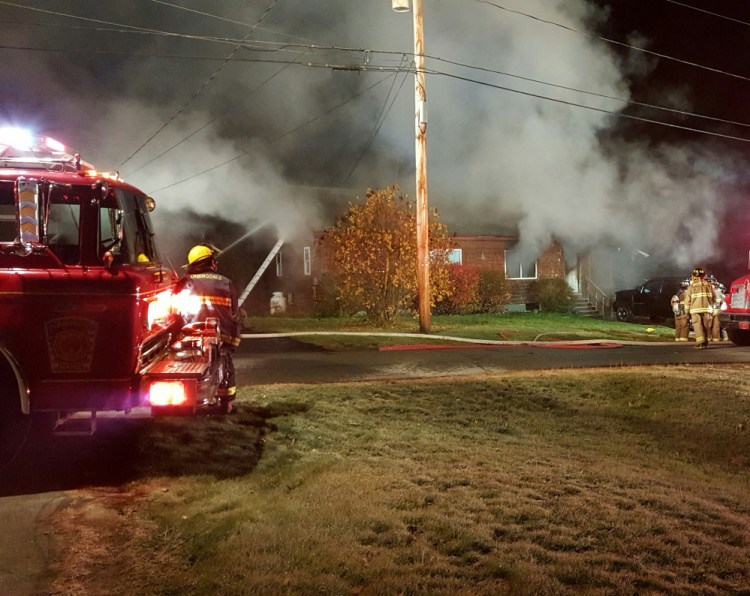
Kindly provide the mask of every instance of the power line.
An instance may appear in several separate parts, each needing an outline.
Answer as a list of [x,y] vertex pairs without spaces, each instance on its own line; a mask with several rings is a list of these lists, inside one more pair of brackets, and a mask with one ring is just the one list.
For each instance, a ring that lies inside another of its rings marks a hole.
[[747,26],[750,26],[750,22],[745,21],[700,8],[674,0],[664,0],[667,2],[687,8],[700,12],[729,21]]
[[692,132],[733,140],[750,143],[750,138],[739,137],[675,124],[668,123],[653,119],[645,118],[586,105],[578,103],[518,90],[499,85],[473,79],[452,74],[429,70],[425,73],[430,74],[443,76],[494,88],[570,106],[576,107],[607,114],[620,118],[625,118]]
[[704,65],[635,46],[616,40],[611,39],[550,20],[541,18],[524,12],[508,8],[489,0],[474,0],[476,2],[489,5],[501,10],[521,16],[566,30],[587,36],[611,44],[616,45],[668,60],[701,69],[750,82],[750,77],[748,77]]
[[[132,176],[141,169],[146,166],[154,163],[158,159],[165,155],[191,138],[196,134],[217,120],[214,118],[189,135],[154,157],[140,166],[135,170],[129,173],[128,176]],[[288,68],[294,64],[294,62],[290,62],[268,77],[255,87],[248,93],[253,93],[268,83]]]
[[[407,78],[407,74],[405,74],[397,91],[391,99],[391,94],[394,88],[396,81],[396,77],[393,78],[391,86],[379,114],[376,119],[375,125],[368,138],[359,156],[355,161],[344,180],[348,181],[369,149],[385,121],[399,94]],[[404,55],[402,62],[407,58]]]
[[[743,127],[750,127],[748,123],[718,118],[702,114],[637,101],[547,82],[502,71],[460,63],[433,56],[424,56],[432,60],[466,68],[515,78],[543,85],[611,100],[689,117],[695,117],[725,124]],[[99,49],[89,50],[71,48],[61,49],[49,49],[20,46],[0,45],[0,49],[43,52],[80,53],[97,53],[168,59],[211,61],[222,61],[226,58],[194,55],[153,53],[149,53]],[[246,58],[232,57],[231,62],[240,62],[296,65],[313,68],[321,68],[335,70],[392,72],[403,72],[402,67],[376,66],[372,65],[366,66],[347,64],[305,62],[263,58]],[[448,76],[487,86],[481,81],[438,71],[432,69],[431,74]],[[506,87],[494,86],[500,89],[523,93]],[[711,134],[707,130],[703,134]]]
[[750,127],[750,123],[746,123],[719,118],[688,111],[676,109],[619,97],[549,82],[503,71],[471,65],[437,57],[425,55],[425,57],[435,61],[462,67],[469,69],[496,74],[555,88],[593,96],[652,109],[659,110],[685,116],[700,118],[717,122],[745,127]]
[[[280,36],[308,42],[304,44],[296,44],[288,42],[274,42],[255,40],[250,44],[246,44],[247,36],[243,39],[215,36],[180,33],[159,29],[147,28],[60,12],[21,5],[4,0],[0,0],[0,5],[4,5],[38,12],[101,25],[107,25],[111,27],[87,27],[46,23],[20,23],[33,26],[81,28],[101,32],[113,32],[127,34],[155,35],[173,38],[220,43],[234,45],[240,44],[247,49],[257,51],[283,51],[295,47],[302,48],[302,53],[306,53],[310,49],[348,49],[319,45],[309,45],[309,39],[284,33],[272,29],[256,26],[255,29],[273,33]],[[195,11],[216,18],[220,17]],[[181,8],[171,4],[164,2],[164,4]],[[1,28],[6,23],[0,23]]]
[[[182,114],[187,107],[192,103],[215,78],[219,74],[234,55],[242,46],[238,44],[218,67],[173,115],[129,156],[116,167],[119,169],[137,154],[178,117]],[[260,24],[269,13],[278,0],[272,0],[267,8],[257,21],[256,26]],[[251,27],[245,38],[246,39],[255,32],[255,27]]]
[[[397,75],[391,74],[356,94],[325,111],[269,141],[269,144],[273,144],[305,127],[310,125],[347,104],[357,98],[363,95],[392,77]],[[152,191],[147,194],[155,194],[159,192],[178,185],[202,175],[222,167],[249,155],[251,151],[246,151],[230,159],[181,180]]]
[[152,164],[157,160],[182,144],[215,122],[217,118],[214,118],[201,126],[190,134],[149,160],[145,162],[134,170],[126,174],[128,176],[132,176],[145,167]]
[[[749,126],[744,123],[730,121],[662,107],[604,95],[506,73],[442,59],[438,57],[429,56],[431,59],[467,68],[486,71],[559,88],[650,108],[668,111],[687,116],[692,116],[740,126]],[[14,46],[0,46],[6,49],[20,49],[34,51],[49,51],[84,52],[131,55],[165,58],[206,60],[221,60],[224,65],[228,58],[216,58],[201,56],[191,56],[168,54],[153,54],[126,52],[120,52],[112,50],[48,50],[37,48]],[[597,109],[573,102],[565,102],[541,95],[537,95],[452,74],[431,70],[431,74],[446,76],[479,84],[559,102],[590,109]],[[401,67],[394,68],[370,66],[366,67],[343,64],[293,62],[309,67],[344,70],[365,70],[385,72],[392,70],[400,71]],[[517,11],[511,10],[488,0],[475,0],[478,2],[488,4],[500,9],[590,36],[597,37],[587,32],[578,30]],[[738,140],[746,140],[739,137],[735,137],[698,129],[665,123],[656,120],[636,117],[623,114],[622,116],[686,130]],[[125,25],[126,28],[141,32],[195,39],[199,36],[187,36],[150,29],[137,28]],[[321,49],[363,52],[372,52],[368,50],[330,46],[325,47],[315,46],[307,46],[306,51]],[[231,61],[278,63],[289,65],[293,63],[278,60],[268,60],[253,58],[240,58],[232,57]],[[106,21],[102,21],[58,13],[52,13],[64,16],[102,23],[113,24]],[[0,0],[0,4],[24,8],[29,8],[5,1]],[[628,45],[623,43],[599,37],[604,41],[621,45]],[[218,39],[203,37],[198,39],[215,41]],[[294,47],[296,44],[284,44],[283,47]],[[739,78],[743,77],[729,73],[723,73]],[[626,46],[636,50],[647,51],[631,46]],[[396,52],[378,52],[386,55]],[[603,110],[613,114],[610,110]]]
[[[224,17],[214,14],[185,7],[161,0],[149,0],[152,2],[170,7],[179,10],[185,11],[207,17],[230,23],[239,25],[243,27],[248,27],[249,25],[244,22]],[[268,28],[262,27],[255,25],[255,29],[267,31],[295,39],[311,42],[309,38],[285,34],[279,32]]]
[[[520,11],[508,8],[490,0],[475,0],[476,2],[489,5],[501,10],[573,32],[588,36],[605,42],[701,69],[750,82],[750,77],[745,76],[678,58],[608,38]],[[236,39],[185,34],[121,24],[53,11],[20,5],[6,0],[0,0],[0,5],[3,5],[92,22],[113,25],[120,28],[120,32],[130,32],[159,35],[203,41],[236,44],[243,42]],[[362,52],[371,51],[366,49],[316,45],[303,46],[299,44],[254,41],[255,47],[245,45],[246,49],[261,51],[259,46],[269,48],[265,51],[279,51],[294,47],[305,47],[308,51],[320,49],[339,51],[349,51]],[[669,2],[748,25],[750,24],[691,6],[674,0],[665,0]],[[224,19],[218,16],[178,6],[161,0],[151,0],[151,1],[215,18]],[[391,52],[379,51],[384,54],[401,54],[401,52]],[[265,30],[280,34],[270,29],[260,28]],[[236,21],[228,19],[232,23],[241,24]]]
[[[565,104],[617,115],[614,111],[595,108],[574,102],[567,101],[522,91],[511,88],[436,70],[427,70],[427,74],[444,76],[520,94]],[[9,49],[48,52],[92,52],[112,54],[126,54],[147,57],[216,61],[225,59],[200,56],[192,56],[168,54],[149,54],[143,53],[121,52],[110,50],[53,50],[16,46],[8,46],[0,45],[0,49]],[[296,65],[313,68],[321,68],[342,71],[401,72],[405,71],[398,67],[387,67],[383,66],[302,62],[291,62]],[[656,120],[621,114],[622,117],[666,126],[718,137],[742,141],[748,141],[748,139],[709,131],[665,123]],[[291,63],[285,61],[259,58],[238,58],[234,57],[232,62],[251,62],[285,64]],[[729,121],[721,121],[742,126],[748,126],[747,124]],[[694,114],[687,112],[683,115],[696,116]],[[648,104],[641,104],[648,107],[658,107]]]
[[[426,74],[438,75],[499,89],[561,104],[606,114],[620,118],[625,118],[657,125],[733,140],[750,143],[750,138],[738,137],[659,121],[604,109],[532,93],[521,91],[506,87],[438,71],[426,71]],[[385,78],[327,111],[288,131],[268,143],[274,143],[309,125],[334,111],[388,79]],[[154,194],[173,187],[234,162],[250,154],[248,150],[226,161],[173,183],[151,191],[147,194]]]

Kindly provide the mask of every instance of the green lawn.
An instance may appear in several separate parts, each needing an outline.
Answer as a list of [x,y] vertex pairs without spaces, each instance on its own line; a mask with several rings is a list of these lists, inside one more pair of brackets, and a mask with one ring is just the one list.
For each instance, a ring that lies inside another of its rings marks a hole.
[[479,376],[470,379],[240,388],[239,413],[228,418],[154,419],[147,421],[130,456],[135,479],[123,487],[82,490],[76,505],[62,510],[50,528],[67,536],[55,559],[56,576],[49,593],[223,595],[248,594],[694,594],[749,593],[750,575],[750,365],[552,371]]
[[[247,317],[244,322],[248,333],[297,333],[304,341],[332,348],[340,348],[415,343],[444,342],[444,337],[490,341],[563,341],[600,339],[622,341],[671,341],[674,337],[674,329],[664,325],[625,323],[570,314],[534,313],[514,313],[502,315],[474,315],[432,316],[430,334],[441,339],[419,336],[419,320],[413,317],[402,317],[394,326],[387,328],[377,327],[363,318],[351,317],[327,317],[277,316]],[[370,336],[365,339],[344,335],[353,333]],[[398,334],[415,334],[408,338]],[[334,337],[325,334],[338,334]]]

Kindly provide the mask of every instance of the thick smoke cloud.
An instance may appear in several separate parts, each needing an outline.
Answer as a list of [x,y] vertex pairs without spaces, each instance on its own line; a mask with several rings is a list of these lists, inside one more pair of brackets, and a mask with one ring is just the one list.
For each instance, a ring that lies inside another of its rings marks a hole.
[[[5,44],[55,49],[108,50],[124,54],[48,53],[4,50],[0,80],[4,121],[26,121],[71,143],[101,168],[119,167],[127,180],[153,194],[159,203],[156,220],[165,235],[176,230],[176,213],[203,213],[240,224],[249,230],[266,225],[288,240],[332,223],[332,217],[369,188],[399,183],[406,194],[414,193],[414,83],[411,75],[307,67],[305,63],[407,67],[413,47],[411,15],[393,13],[387,0],[270,0],[247,2],[173,0],[188,10],[149,0],[124,3],[68,2],[66,12],[97,20],[183,34],[295,44],[267,51],[236,50],[235,43],[118,32],[23,26],[4,33]],[[649,254],[649,263],[684,269],[717,256],[717,235],[735,169],[726,154],[695,138],[677,145],[648,139],[618,136],[622,103],[464,67],[460,63],[628,100],[630,77],[644,76],[652,65],[638,55],[617,53],[601,40],[536,21],[478,1],[425,0],[425,49],[432,74],[427,79],[429,200],[453,232],[503,234],[519,230],[521,249],[532,258],[554,239],[563,243],[569,254],[605,247],[626,254]],[[593,30],[607,21],[607,11],[583,0],[507,0],[499,4],[580,30]],[[106,28],[103,24],[2,7],[0,13],[6,23],[23,21]],[[312,49],[310,45],[373,49],[373,53]],[[131,158],[124,161],[167,121],[171,124]],[[596,108],[590,110],[533,96],[543,95]],[[37,2],[34,6],[60,11],[61,2]],[[165,57],[175,54],[210,57],[213,61]],[[220,61],[231,54],[233,58],[272,61]],[[153,57],[134,57],[126,52],[142,52]],[[510,87],[526,94],[513,93],[495,86]],[[474,79],[474,84],[445,74]]]

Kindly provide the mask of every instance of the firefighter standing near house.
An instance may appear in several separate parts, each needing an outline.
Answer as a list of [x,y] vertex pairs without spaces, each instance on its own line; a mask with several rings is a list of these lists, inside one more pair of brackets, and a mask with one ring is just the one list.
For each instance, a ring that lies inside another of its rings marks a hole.
[[721,309],[721,305],[724,299],[726,289],[713,275],[709,275],[705,278],[713,286],[715,297],[715,301],[712,305],[711,310],[710,325],[708,333],[708,342],[719,342],[726,337],[726,333],[722,328],[719,316]]
[[675,341],[688,341],[689,329],[689,319],[685,309],[685,293],[691,281],[687,279],[682,281],[681,285],[675,294],[671,299],[671,304],[674,315],[675,331]]
[[227,412],[231,411],[236,392],[235,375],[232,354],[240,342],[240,320],[237,293],[231,281],[217,271],[217,248],[207,244],[195,245],[189,252],[186,276],[179,281],[175,291],[178,296],[178,304],[187,305],[180,308],[180,312],[186,324],[205,321],[209,317],[218,319],[220,337],[219,352],[224,361],[226,373],[216,394],[226,407]]
[[685,311],[690,317],[693,327],[697,349],[705,349],[708,345],[708,335],[710,331],[710,311],[717,300],[712,284],[705,279],[705,271],[697,266],[692,272],[690,284],[685,293]]

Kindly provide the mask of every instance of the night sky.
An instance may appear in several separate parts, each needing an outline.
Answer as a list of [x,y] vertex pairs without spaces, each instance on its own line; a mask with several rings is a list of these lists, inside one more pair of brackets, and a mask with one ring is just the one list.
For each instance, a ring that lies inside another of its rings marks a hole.
[[[463,234],[520,232],[522,247],[532,255],[553,239],[563,242],[567,253],[604,248],[623,254],[649,254],[648,260],[629,259],[633,281],[649,273],[682,271],[702,262],[726,277],[744,273],[750,241],[745,231],[750,129],[744,107],[750,103],[750,4],[744,0],[598,0],[424,0],[427,65],[429,199],[452,231]],[[229,237],[259,228],[285,238],[332,224],[332,216],[368,189],[398,183],[407,195],[414,194],[413,76],[408,73],[413,47],[411,15],[393,13],[388,0],[256,0],[240,3],[223,0],[132,0],[128,2],[20,0],[0,3],[0,121],[45,132],[74,147],[101,169],[118,169],[126,179],[157,198],[155,219],[168,250],[201,233],[200,226],[225,221]],[[626,46],[646,48],[662,58]]]

